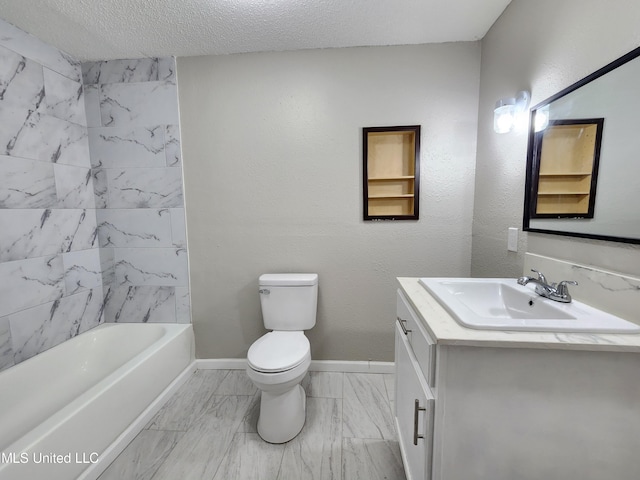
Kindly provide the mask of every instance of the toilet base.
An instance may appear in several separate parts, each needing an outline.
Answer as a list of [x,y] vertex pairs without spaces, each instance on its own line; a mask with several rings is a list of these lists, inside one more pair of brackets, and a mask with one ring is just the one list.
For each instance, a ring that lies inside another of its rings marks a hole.
[[287,442],[295,437],[302,429],[304,425],[306,416],[306,397],[305,392],[299,383],[292,388],[282,393],[261,392],[260,412],[257,427],[257,431],[261,438],[267,442],[278,444]]

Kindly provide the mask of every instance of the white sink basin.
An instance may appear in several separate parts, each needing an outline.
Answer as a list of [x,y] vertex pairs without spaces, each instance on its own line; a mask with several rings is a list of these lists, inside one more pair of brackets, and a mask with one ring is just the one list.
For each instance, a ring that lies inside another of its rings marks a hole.
[[518,285],[515,279],[431,278],[421,278],[420,282],[458,322],[465,327],[478,329],[571,332],[618,333],[640,333],[640,326],[577,301],[569,303],[560,303],[537,295],[531,287]]

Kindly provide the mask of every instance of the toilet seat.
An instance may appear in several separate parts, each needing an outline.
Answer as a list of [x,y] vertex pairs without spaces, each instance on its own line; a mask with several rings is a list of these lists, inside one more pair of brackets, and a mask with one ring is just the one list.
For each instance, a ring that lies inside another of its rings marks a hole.
[[308,340],[302,331],[272,331],[262,336],[252,344],[248,352],[247,357],[248,363],[250,368],[258,372],[269,373],[278,373],[287,371],[293,369],[305,361],[310,355],[310,345]]

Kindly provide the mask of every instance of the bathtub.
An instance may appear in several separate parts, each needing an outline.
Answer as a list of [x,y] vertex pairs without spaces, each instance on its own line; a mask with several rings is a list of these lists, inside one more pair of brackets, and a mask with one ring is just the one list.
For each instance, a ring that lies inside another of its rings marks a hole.
[[103,324],[45,352],[0,373],[0,480],[38,479],[63,480],[96,478],[140,430],[193,369],[193,326],[180,324]]

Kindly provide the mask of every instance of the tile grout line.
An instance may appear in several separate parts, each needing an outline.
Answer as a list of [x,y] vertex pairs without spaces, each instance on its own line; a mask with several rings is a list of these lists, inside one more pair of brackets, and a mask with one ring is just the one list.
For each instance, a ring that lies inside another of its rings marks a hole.
[[[233,438],[239,433],[246,434],[246,432],[239,432],[240,426],[243,424],[244,420],[251,409],[252,405],[252,401],[249,401],[248,406],[237,426],[236,429],[231,437],[231,441],[228,444],[213,475],[211,479],[215,478],[222,465],[229,454],[229,451],[233,442]],[[254,396],[248,396],[252,400]],[[242,395],[236,395],[239,396],[244,396]]]
[[[153,480],[158,472],[162,467],[170,456],[173,451],[179,442],[186,433],[186,431],[180,431],[182,434],[178,440],[176,440],[174,444],[170,450],[166,454],[162,462],[159,463],[158,466],[154,471],[152,475],[149,480]],[[157,430],[160,431],[167,432],[165,431],[174,432],[171,430]],[[114,460],[112,464],[116,461]],[[120,455],[125,452],[124,451]],[[135,437],[138,438],[138,436]]]
[[[158,466],[149,480],[153,480],[166,462],[169,458],[171,453],[175,448],[178,443],[178,440],[171,449],[166,455],[164,459]],[[227,371],[211,394],[204,400],[207,403],[209,403],[224,380],[228,376],[230,371]],[[183,436],[186,435],[193,426],[193,424],[197,424],[197,419],[194,419],[191,425],[187,425],[186,431],[176,430],[183,433]],[[173,431],[175,430],[158,429],[158,431]],[[225,453],[222,458],[226,456],[228,450],[229,444]],[[216,473],[222,463],[221,461],[216,470]],[[194,372],[190,378],[192,378],[195,376],[196,372]],[[204,412],[201,414],[204,415]]]
[[346,376],[344,372],[342,372],[342,392],[340,400],[341,402],[341,416],[340,439],[340,480],[346,480],[342,477],[344,477],[344,395],[345,390],[344,388],[345,378]]

